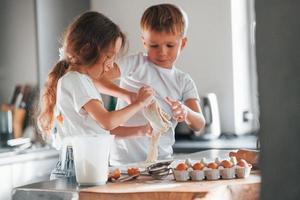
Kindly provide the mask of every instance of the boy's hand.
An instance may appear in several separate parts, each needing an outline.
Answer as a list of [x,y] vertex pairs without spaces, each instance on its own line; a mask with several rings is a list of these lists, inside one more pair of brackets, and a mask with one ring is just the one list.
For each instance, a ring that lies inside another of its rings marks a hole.
[[182,122],[187,120],[188,109],[187,106],[186,106],[179,101],[174,100],[168,97],[166,97],[165,100],[170,106],[172,110],[173,116],[174,119],[178,122]]
[[142,106],[147,106],[153,101],[154,97],[154,91],[151,87],[147,86],[144,86],[140,88],[136,96],[136,101],[141,103],[144,105]]

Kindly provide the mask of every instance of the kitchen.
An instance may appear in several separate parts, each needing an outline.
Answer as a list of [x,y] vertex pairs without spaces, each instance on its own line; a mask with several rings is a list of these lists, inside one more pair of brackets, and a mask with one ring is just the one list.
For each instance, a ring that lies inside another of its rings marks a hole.
[[[229,150],[243,148],[256,149],[257,145],[256,135],[258,127],[258,113],[257,94],[255,82],[255,76],[247,82],[247,77],[256,73],[253,61],[253,47],[248,54],[248,61],[236,59],[245,55],[234,49],[242,47],[231,44],[231,39],[243,41],[238,28],[230,25],[234,21],[229,17],[240,14],[238,6],[236,11],[232,5],[240,6],[236,1],[204,1],[200,3],[195,1],[181,5],[179,1],[170,1],[183,7],[188,13],[190,20],[189,38],[188,47],[178,62],[179,66],[188,66],[185,70],[189,72],[193,77],[201,94],[206,94],[212,92],[217,95],[221,131],[217,132],[219,139],[206,140],[192,136],[183,125],[177,129],[177,141],[174,147],[175,153],[190,153],[210,149],[225,149]],[[10,102],[14,87],[18,84],[29,83],[33,85],[42,84],[50,67],[58,58],[58,50],[59,46],[58,39],[62,31],[72,18],[83,11],[90,9],[105,13],[120,25],[128,35],[130,45],[129,52],[135,52],[140,50],[139,42],[135,42],[139,37],[138,22],[141,13],[129,12],[120,12],[124,10],[130,10],[132,3],[113,1],[79,1],[75,4],[68,1],[55,2],[45,1],[26,1],[22,2],[12,1],[4,1],[1,11],[1,18],[6,28],[1,34],[1,58],[1,78],[1,102]],[[1,181],[3,176],[7,177],[1,187],[5,186],[6,191],[23,185],[42,180],[48,175],[55,166],[59,154],[47,146],[32,145],[32,148],[25,149],[27,142],[23,141],[25,145],[17,155],[5,148],[1,148],[4,168],[1,167]],[[281,129],[265,132],[261,131],[262,148],[266,148],[263,158],[269,158],[272,164],[277,157],[272,153],[275,149],[269,142],[270,132],[274,135],[273,139],[275,143],[281,140],[297,143],[292,134],[296,129],[285,133],[286,137],[274,134]],[[256,40],[258,64],[263,63],[264,67],[270,62],[263,55],[267,53],[264,49],[266,33],[261,31]],[[267,128],[271,122],[269,118],[263,116],[275,115],[275,111],[270,111],[268,107],[260,107],[261,118]],[[273,179],[268,178],[270,168],[262,168],[262,172],[266,174],[265,190],[262,190],[262,197],[267,199],[265,195],[271,195],[263,191],[272,191],[272,187],[266,184]],[[266,75],[262,66],[258,65],[258,75],[259,83],[268,84],[270,80],[264,79]],[[269,4],[256,2],[256,16],[266,20],[264,14],[260,12]],[[272,92],[258,85],[261,91],[259,100],[268,104],[270,96],[263,96]],[[142,12],[144,8],[159,1],[147,2],[139,1],[134,4],[141,8],[137,12]],[[232,78],[234,73],[248,84],[237,87],[232,84],[241,80]],[[34,173],[37,168],[46,173],[33,178],[29,174]],[[289,158],[295,160],[295,167],[299,162],[292,152],[282,160]],[[252,67],[247,74],[237,66]],[[292,3],[281,4],[283,8],[293,9]],[[30,129],[25,129],[23,134],[32,137],[36,136],[31,134]],[[276,6],[269,8],[278,9],[288,16],[292,15]],[[286,109],[293,105],[297,105],[293,100],[289,105],[285,105]],[[275,151],[279,156],[281,152],[289,151],[284,149]],[[269,166],[268,162],[262,160],[262,166]],[[294,77],[291,72],[282,72],[288,76]],[[197,68],[196,64],[204,68],[197,71],[193,71]],[[20,157],[20,161],[8,158],[15,157]],[[29,159],[40,162],[30,164]],[[269,56],[277,55],[275,49]],[[289,96],[298,94],[287,91]],[[291,118],[292,113],[287,113],[287,118]],[[286,131],[298,126],[289,126]],[[194,58],[200,58],[201,63],[197,62]],[[269,70],[275,77],[280,76]],[[237,121],[246,119],[247,123]],[[198,28],[192,24],[201,24]],[[244,104],[238,106],[235,101]],[[277,127],[283,122],[276,122]],[[226,90],[232,95],[224,94]],[[289,41],[285,41],[289,45],[293,44]],[[293,187],[300,188],[296,183]],[[257,18],[257,24],[262,23]],[[242,23],[237,21],[237,27]],[[203,34],[203,38],[196,35]],[[279,112],[283,116],[286,112]],[[13,164],[9,167],[5,163]],[[24,44],[24,35],[27,41]],[[284,108],[275,108],[280,111]],[[209,19],[208,14],[213,14]],[[276,67],[276,62],[271,64]],[[298,89],[295,83],[294,89]],[[201,7],[201,12],[195,12],[199,10]],[[263,70],[261,75],[259,69]],[[287,172],[292,174],[292,170]],[[248,63],[240,63],[244,61]]]

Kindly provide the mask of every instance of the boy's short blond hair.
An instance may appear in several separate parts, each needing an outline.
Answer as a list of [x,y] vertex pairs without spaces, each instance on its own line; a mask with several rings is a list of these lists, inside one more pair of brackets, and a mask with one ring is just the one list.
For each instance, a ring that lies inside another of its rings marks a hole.
[[163,32],[164,31],[168,33],[172,33],[175,34],[179,33],[183,36],[186,36],[188,25],[188,19],[186,13],[180,8],[174,5],[170,4],[157,4],[159,5],[155,5],[151,6],[145,10],[141,19],[140,24],[142,30],[151,30],[159,32]]

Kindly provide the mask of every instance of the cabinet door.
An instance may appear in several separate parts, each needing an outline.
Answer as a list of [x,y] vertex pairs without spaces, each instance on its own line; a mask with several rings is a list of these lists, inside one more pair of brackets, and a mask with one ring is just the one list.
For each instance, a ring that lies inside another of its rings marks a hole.
[[12,182],[12,169],[11,165],[3,165],[5,166],[0,166],[0,200],[7,200],[11,198]]
[[29,162],[19,163],[13,164],[12,169],[12,179],[13,187],[17,187],[28,184],[41,181],[49,180],[51,171],[53,170],[57,162],[57,158],[48,158],[48,159],[28,161]]

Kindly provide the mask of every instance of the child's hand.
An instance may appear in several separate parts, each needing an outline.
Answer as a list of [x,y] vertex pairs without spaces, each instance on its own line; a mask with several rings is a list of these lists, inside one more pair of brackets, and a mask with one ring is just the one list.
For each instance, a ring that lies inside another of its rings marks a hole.
[[126,100],[127,103],[130,104],[136,101],[137,99],[137,93],[133,92],[128,92],[128,94]]
[[253,165],[257,165],[258,163],[258,156],[259,152],[254,150],[249,150],[241,149],[236,152],[230,152],[229,155],[230,157],[234,156],[238,159],[237,160],[243,159],[247,161],[248,162]]
[[154,91],[151,87],[147,86],[144,86],[140,88],[138,92],[136,97],[136,101],[140,102],[144,105],[142,106],[147,106],[153,101],[154,95]]
[[172,110],[173,116],[173,117],[177,122],[181,122],[186,121],[188,112],[188,108],[183,104],[179,101],[173,100],[171,98],[167,97],[166,96],[165,100],[170,106]]
[[150,123],[146,123],[148,124],[144,125],[144,131],[143,131],[146,135],[147,137],[151,137],[152,135],[153,128],[151,127]]

